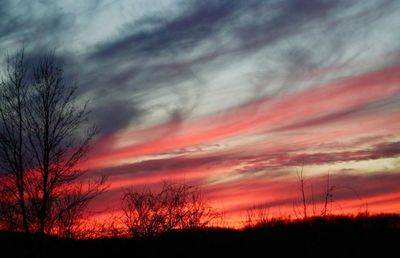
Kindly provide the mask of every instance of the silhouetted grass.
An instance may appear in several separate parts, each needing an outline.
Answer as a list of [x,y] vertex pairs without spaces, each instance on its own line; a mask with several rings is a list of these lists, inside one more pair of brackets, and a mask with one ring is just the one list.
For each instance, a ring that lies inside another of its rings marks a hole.
[[240,230],[221,228],[210,228],[169,232],[155,238],[145,238],[129,239],[123,238],[80,240],[65,239],[54,237],[0,231],[1,257],[66,257],[70,258],[87,257],[162,257],[166,256],[177,257],[200,257],[217,256],[228,257],[232,256],[253,257],[280,257],[284,256],[299,257],[397,257],[400,237],[400,215],[375,215],[314,217],[303,220],[292,221],[279,219]]

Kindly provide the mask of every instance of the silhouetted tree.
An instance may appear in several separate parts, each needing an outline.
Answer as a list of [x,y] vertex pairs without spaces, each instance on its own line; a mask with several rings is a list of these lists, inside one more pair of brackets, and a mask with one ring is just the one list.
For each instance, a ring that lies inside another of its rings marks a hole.
[[[56,60],[54,53],[50,53],[39,58],[39,60],[28,67],[24,61],[23,51],[7,63],[7,76],[2,80],[1,95],[6,104],[2,104],[0,113],[2,117],[0,128],[2,156],[1,165],[3,172],[1,179],[2,190],[15,198],[1,198],[6,206],[13,206],[16,216],[9,223],[20,225],[23,230],[44,233],[66,234],[71,236],[74,225],[81,216],[84,209],[92,199],[105,189],[105,179],[86,182],[78,180],[85,172],[77,167],[89,150],[89,144],[96,131],[93,127],[88,126],[88,112],[86,104],[78,105],[76,97],[76,85],[65,83],[62,66]],[[31,74],[30,78],[26,78],[27,70]]]
[[211,208],[203,199],[199,188],[184,184],[175,184],[164,182],[162,188],[159,192],[154,192],[147,186],[140,191],[136,190],[129,190],[123,196],[123,200],[122,205],[124,213],[124,223],[132,237],[140,237],[142,236],[153,237],[165,232],[177,229],[202,228],[206,226],[219,216]]
[[330,212],[330,211],[328,208],[328,203],[332,203],[333,201],[333,192],[335,188],[334,186],[331,186],[330,181],[330,175],[329,171],[328,171],[326,183],[326,189],[324,195],[324,203],[323,208],[321,211],[321,216],[328,216]]
[[0,208],[3,222],[7,221],[13,221],[7,228],[28,231],[28,223],[25,199],[25,173],[27,164],[26,155],[26,146],[24,141],[26,140],[26,125],[24,122],[26,115],[25,111],[27,106],[27,92],[28,88],[27,79],[27,67],[24,61],[24,51],[20,50],[14,57],[8,56],[6,62],[6,69],[5,74],[0,82],[0,171],[2,172],[1,189],[2,196]]
[[303,218],[306,219],[307,219],[307,208],[308,208],[305,191],[305,180],[303,174],[304,163],[303,166],[301,168],[300,174],[298,171],[297,174],[299,183],[299,187],[301,192],[302,201],[303,211]]

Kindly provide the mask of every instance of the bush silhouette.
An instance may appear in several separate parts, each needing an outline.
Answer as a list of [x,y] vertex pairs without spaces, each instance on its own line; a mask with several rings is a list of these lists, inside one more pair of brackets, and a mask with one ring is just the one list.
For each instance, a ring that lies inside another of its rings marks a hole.
[[197,187],[185,184],[180,184],[164,182],[160,191],[156,192],[148,187],[146,187],[141,190],[128,190],[123,196],[122,206],[124,213],[123,221],[128,230],[129,234],[133,237],[154,237],[162,233],[177,229],[186,229],[203,228],[213,221],[217,217],[217,213],[212,210],[207,204],[203,198],[200,191]]

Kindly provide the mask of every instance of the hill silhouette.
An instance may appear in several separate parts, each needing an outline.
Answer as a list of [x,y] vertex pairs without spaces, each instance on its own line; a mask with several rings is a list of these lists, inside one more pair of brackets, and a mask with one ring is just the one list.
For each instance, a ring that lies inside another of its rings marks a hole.
[[227,257],[233,256],[250,257],[290,257],[395,257],[398,250],[398,245],[400,238],[400,215],[383,214],[371,216],[341,216],[317,217],[304,220],[292,221],[276,219],[269,222],[240,230],[223,228],[207,228],[192,230],[171,231],[154,238],[138,238],[134,239],[118,238],[78,240],[50,236],[0,231],[0,241],[2,257],[66,257],[70,258],[89,257],[198,257],[216,256]]

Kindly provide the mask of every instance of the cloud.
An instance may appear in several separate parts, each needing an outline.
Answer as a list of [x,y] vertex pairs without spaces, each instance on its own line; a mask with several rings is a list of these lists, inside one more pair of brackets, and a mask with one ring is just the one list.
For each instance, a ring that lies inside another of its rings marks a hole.
[[[99,44],[98,48],[89,57],[98,61],[112,63],[116,61],[130,64],[130,70],[134,71],[140,69],[145,73],[149,70],[156,71],[161,74],[158,82],[161,82],[171,74],[162,77],[163,69],[172,69],[178,65],[184,69],[174,76],[183,79],[193,72],[191,64],[206,57],[210,57],[207,63],[202,64],[209,66],[217,59],[229,62],[248,56],[252,53],[258,52],[258,56],[273,59],[285,65],[285,69],[292,72],[299,69],[308,71],[323,66],[331,66],[349,59],[345,49],[356,36],[362,34],[366,25],[375,22],[380,19],[390,10],[396,9],[394,1],[386,1],[379,4],[361,5],[356,1],[306,1],[284,0],[275,2],[261,1],[219,1],[215,2],[191,1],[179,15],[163,19],[156,19],[149,17],[130,26],[131,30],[127,29],[123,30],[118,37]],[[145,30],[136,30],[143,24],[156,22],[157,26],[150,26]],[[266,54],[259,51],[267,48],[278,53],[278,56],[271,53]],[[277,44],[287,45],[287,42],[292,42],[288,48],[281,47]],[[364,51],[363,46],[359,45],[360,49],[356,51]],[[355,11],[349,13],[350,8]],[[140,64],[146,64],[140,68]]]
[[[86,94],[94,98],[94,108],[100,108],[97,114],[104,112],[102,104],[105,97],[111,103],[124,102],[118,106],[131,107],[135,115],[130,117],[135,121],[136,115],[145,116],[150,112],[135,112],[144,109],[143,104],[154,99],[154,91],[161,88],[174,88],[178,85],[189,83],[188,89],[195,84],[200,86],[202,92],[220,66],[229,71],[231,65],[247,58],[255,58],[255,61],[270,59],[278,63],[277,67],[295,75],[299,71],[308,72],[323,67],[332,66],[343,61],[340,57],[343,43],[333,43],[334,39],[347,37],[336,37],[337,33],[352,29],[350,35],[366,24],[366,20],[373,22],[380,18],[378,10],[387,10],[393,7],[392,1],[386,1],[380,5],[358,5],[356,1],[305,1],[283,0],[274,2],[264,1],[219,1],[215,2],[191,1],[175,14],[165,13],[163,17],[145,16],[139,20],[135,17],[112,35],[105,41],[96,43],[96,47],[76,52],[64,46],[61,54],[70,60],[65,67],[66,74],[72,74],[78,79],[80,94]],[[51,11],[44,13],[42,3],[29,4],[25,7],[5,0],[2,10],[5,18],[0,28],[8,38],[15,40],[19,34],[27,42],[37,42],[36,35],[43,35],[40,46],[32,47],[33,51],[60,45],[64,42],[80,42],[78,34],[74,35],[74,28],[93,15],[92,9],[104,8],[103,3],[94,1],[79,5],[79,16],[73,14],[71,7],[65,8],[59,4],[50,4],[46,9]],[[320,39],[302,44],[303,39],[292,37],[313,34],[313,30]],[[125,115],[125,122],[115,121],[121,125],[106,131],[123,129],[122,125],[130,125],[129,116]],[[355,12],[339,18],[338,14],[350,8],[354,8]],[[127,95],[131,96],[130,101],[126,100]],[[286,47],[286,42],[294,42]],[[257,53],[256,59],[251,53]],[[272,68],[267,64],[266,70]],[[8,24],[14,24],[12,28]],[[271,51],[262,52],[266,49]]]
[[0,14],[2,18],[0,22],[0,37],[3,47],[7,46],[24,45],[29,48],[41,48],[46,47],[50,49],[60,45],[62,39],[75,21],[75,16],[71,14],[67,14],[52,1],[26,2],[3,0],[0,9]]
[[[286,0],[273,3],[256,1],[223,1],[215,2],[193,1],[177,16],[170,19],[156,19],[152,17],[139,21],[139,24],[153,23],[157,22],[157,26],[149,26],[150,29],[137,31],[133,24],[132,32],[126,31],[117,39],[101,44],[91,57],[101,59],[126,58],[130,56],[148,56],[155,57],[169,52],[176,53],[193,49],[208,40],[214,40],[220,33],[228,33],[228,37],[239,39],[239,50],[242,48],[251,51],[257,50],[257,44],[264,47],[272,42],[293,34],[304,25],[320,19],[324,20],[346,6],[343,1],[302,1]],[[213,49],[222,48],[226,46],[215,44]]]
[[[229,214],[242,213],[255,206],[269,208],[272,215],[278,216],[284,214],[293,214],[296,204],[301,202],[301,195],[297,176],[290,178],[277,179],[261,178],[257,177],[235,182],[230,182],[216,185],[212,185],[207,187],[208,198],[226,209]],[[400,196],[398,185],[400,181],[400,173],[395,173],[376,172],[368,175],[346,174],[338,174],[330,175],[330,186],[333,186],[332,195],[333,204],[329,199],[329,209],[336,213],[360,212],[360,208],[366,208],[364,204],[369,203],[368,208],[370,212],[380,212],[382,208],[380,202],[386,199],[386,207],[388,212],[393,212]],[[305,177],[305,182],[306,200],[308,204],[309,213],[312,213],[313,206],[312,201],[312,193],[315,202],[317,215],[322,209],[326,192],[327,175],[320,175],[315,177]]]
[[[296,195],[296,182],[292,180],[290,172],[295,166],[336,164],[352,161],[376,160],[400,156],[399,140],[396,133],[400,125],[398,106],[400,95],[398,24],[399,0],[370,1],[281,0],[273,1],[203,1],[199,0],[171,2],[172,8],[151,12],[144,6],[139,12],[121,11],[130,2],[88,1],[78,4],[49,1],[28,2],[4,0],[0,8],[0,46],[6,50],[24,42],[31,63],[49,49],[56,48],[56,60],[65,67],[65,77],[68,82],[78,81],[80,97],[92,99],[92,119],[103,131],[94,144],[94,150],[85,166],[92,171],[89,175],[108,174],[113,184],[111,194],[131,185],[155,184],[162,178],[184,178],[196,183],[207,183],[207,193],[215,200],[223,201],[230,210],[244,210],[253,201],[266,201],[274,206],[291,205]],[[362,195],[393,200],[398,197],[385,195],[385,186],[396,195],[392,182],[398,182],[398,177],[385,174],[381,177],[343,175],[334,178],[338,184],[359,183]],[[351,194],[338,193],[338,198],[351,200]],[[373,192],[373,180],[382,181]],[[374,203],[381,203],[380,199],[374,199]]]
[[139,120],[143,112],[143,111],[138,109],[138,105],[128,100],[110,100],[112,101],[102,103],[97,107],[94,108],[92,114],[92,120],[101,131],[100,133],[106,135],[111,133],[116,132],[127,127],[131,123]]
[[[228,1],[222,1],[211,3],[202,2],[198,1],[191,5],[179,16],[159,26],[152,30],[148,31],[133,32],[132,34],[124,35],[119,39],[102,45],[91,57],[100,59],[115,58],[125,58],[132,55],[158,55],[166,50],[173,51],[184,50],[184,48],[192,48],[203,40],[216,32],[221,25],[229,19],[241,4]],[[147,22],[154,22],[152,17]],[[144,20],[140,23],[147,23]]]
[[[140,161],[129,164],[103,168],[92,171],[89,175],[107,175],[113,183],[113,189],[129,185],[155,184],[163,180],[172,178],[181,180],[185,179],[192,182],[193,180],[199,184],[224,185],[226,181],[245,185],[248,180],[252,180],[256,178],[260,179],[259,183],[265,187],[268,187],[268,181],[293,180],[293,172],[292,174],[293,167],[328,164],[334,167],[336,163],[353,161],[351,162],[397,157],[400,155],[400,142],[388,142],[376,144],[369,148],[354,151],[307,153],[285,151],[277,153],[259,153],[252,156],[241,154],[239,149],[237,153],[231,153],[217,152],[213,154],[207,153],[194,156],[190,154],[186,155],[181,155],[168,158],[159,158]],[[350,176],[345,174],[346,178],[350,178]],[[316,181],[316,184],[323,184]],[[355,144],[354,148],[359,147]],[[375,176],[379,177],[379,173]],[[296,176],[294,180],[298,180]]]
[[354,143],[352,147],[354,149],[358,149],[360,150],[342,151],[337,151],[310,153],[306,153],[309,146],[304,146],[304,149],[293,151],[289,149],[273,153],[258,153],[252,156],[241,155],[231,156],[232,166],[236,164],[243,164],[239,169],[234,169],[239,173],[244,174],[248,173],[252,174],[262,171],[268,171],[272,169],[286,169],[289,167],[297,167],[317,165],[330,165],[334,166],[338,163],[353,162],[372,160],[377,160],[385,158],[392,158],[400,156],[400,142],[383,142],[366,148],[361,147],[358,143]]
[[[78,5],[79,12],[75,15],[71,6],[54,3],[49,1],[24,5],[6,0],[0,10],[4,17],[0,23],[1,35],[10,40],[24,42],[34,51],[61,46],[63,50],[57,53],[70,59],[65,66],[66,74],[71,74],[78,78],[80,93],[93,97],[94,107],[101,107],[104,98],[111,103],[124,102],[118,106],[131,107],[135,114],[131,118],[135,121],[136,115],[147,116],[149,112],[139,113],[145,103],[153,100],[155,91],[163,87],[172,88],[183,84],[188,88],[199,84],[202,91],[221,69],[229,71],[235,63],[251,58],[265,67],[259,70],[266,79],[274,69],[279,69],[291,74],[306,73],[323,67],[334,66],[338,63],[348,61],[348,57],[341,57],[345,51],[347,36],[354,37],[367,24],[376,22],[391,10],[396,10],[395,1],[385,1],[379,4],[360,5],[357,1],[306,1],[284,0],[272,2],[268,1],[218,1],[214,2],[190,1],[180,10],[174,14],[167,12],[162,17],[148,16],[139,19],[135,16],[120,28],[116,28],[106,41],[97,41],[95,46],[89,46],[83,51],[65,45],[77,46],[83,43],[76,28],[90,19],[97,21],[92,10],[103,11],[112,8],[112,4],[106,5],[100,1],[92,1]],[[125,114],[126,122],[115,122],[121,125],[111,129],[118,130],[129,123],[129,117]],[[272,68],[270,61],[264,60],[271,60],[277,68]],[[244,88],[252,82],[244,82]],[[289,88],[293,89],[297,87],[294,83]],[[315,37],[315,41],[307,40]],[[347,12],[352,8],[353,12]],[[126,100],[129,94],[130,100]],[[96,113],[102,113],[104,109]]]
[[[336,137],[342,135],[347,136],[365,130],[354,123],[355,119],[361,119],[366,126],[374,127],[378,126],[377,122],[371,122],[370,115],[375,117],[374,113],[363,112],[363,108],[371,103],[400,94],[399,81],[399,67],[390,67],[344,80],[339,80],[326,85],[320,85],[314,88],[278,97],[261,99],[226,111],[218,114],[214,114],[184,121],[178,120],[170,120],[152,127],[127,132],[116,140],[120,141],[132,139],[139,139],[134,143],[121,148],[111,149],[94,157],[92,163],[99,165],[103,162],[149,154],[156,154],[181,148],[199,145],[239,137],[243,137],[252,133],[275,134],[316,127],[324,126],[328,132],[330,126],[347,126],[346,130],[336,133]],[[394,113],[387,113],[378,118],[383,123],[387,123],[400,114]],[[398,123],[394,121],[388,126],[396,127]],[[324,134],[322,130],[319,137]]]
[[183,156],[168,158],[160,159],[156,159],[146,160],[126,165],[119,166],[111,168],[107,168],[100,170],[96,171],[96,173],[109,176],[117,176],[124,175],[136,177],[134,175],[147,176],[168,177],[168,173],[175,173],[179,174],[182,171],[193,170],[193,171],[201,168],[208,169],[214,165],[221,163],[224,163],[227,159],[227,155],[222,154],[216,155],[208,155],[201,157],[197,157]]
[[[301,195],[296,174],[291,177],[265,177],[261,176],[244,178],[239,181],[226,182],[215,184],[202,184],[202,190],[205,195],[204,197],[214,205],[214,208],[224,211],[231,216],[230,220],[236,220],[245,214],[247,210],[255,206],[268,208],[271,216],[293,215],[296,205],[301,202]],[[330,175],[330,186],[334,186],[332,192],[333,196],[332,203],[329,199],[328,209],[334,213],[352,213],[366,210],[366,203],[368,203],[368,211],[373,213],[380,212],[384,209],[388,212],[395,212],[400,195],[398,187],[400,180],[400,173],[396,172],[384,172],[379,171],[367,175],[359,174],[344,174],[338,173]],[[314,208],[318,215],[323,208],[324,200],[326,192],[326,185],[327,175],[320,175],[308,178],[306,174],[305,181],[306,200],[308,204],[309,214],[313,213]],[[106,194],[105,198],[113,200],[114,208],[119,209],[118,201],[124,190],[129,184],[118,188],[114,188]],[[142,187],[146,184],[156,188],[161,183],[160,179],[153,181],[141,181],[134,187]],[[104,208],[104,202],[97,200],[95,206]],[[312,197],[314,202],[315,207],[313,207]]]
[[387,143],[382,143],[365,150],[352,151],[340,152],[322,153],[310,154],[303,154],[290,156],[290,155],[277,158],[278,159],[277,163],[280,166],[292,166],[309,165],[332,164],[339,162],[355,161],[368,160],[374,160],[384,158],[396,157],[396,156],[400,155],[400,142],[391,142]]

